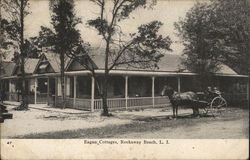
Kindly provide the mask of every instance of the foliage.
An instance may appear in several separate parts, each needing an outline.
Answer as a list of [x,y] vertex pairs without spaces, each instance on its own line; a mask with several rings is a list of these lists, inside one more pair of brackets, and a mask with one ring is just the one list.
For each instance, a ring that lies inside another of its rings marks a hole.
[[[5,38],[18,42],[18,44],[19,46],[21,41],[20,36],[21,24],[22,18],[21,20],[21,15],[23,12],[24,17],[29,14],[28,10],[29,6],[29,4],[28,0],[6,0],[2,0],[1,7],[3,9],[2,12],[3,17],[1,19],[1,27],[5,27],[3,29],[7,34],[8,36]],[[21,1],[23,2],[23,8],[21,8]]]
[[218,40],[218,44],[220,49],[220,53],[222,54],[224,59],[223,62],[234,69],[236,71],[241,74],[248,74],[250,65],[250,30],[250,0],[240,0],[242,1],[232,0],[226,1],[221,0],[213,1],[213,5],[215,8],[215,13],[217,16],[214,31],[217,35],[216,39]]
[[[1,21],[1,28],[3,31],[2,35],[3,35],[1,43],[1,51],[6,54],[11,54],[9,53],[8,52],[11,47],[14,51],[14,56],[12,60],[16,62],[17,62],[18,59],[20,59],[20,54],[18,51],[20,39],[20,35],[18,38],[18,25],[16,22],[16,21],[11,22],[7,21],[9,20],[3,19]],[[30,39],[25,39],[23,47],[24,49],[24,53],[22,54],[26,57],[33,58],[38,58],[39,56],[39,51],[37,47],[36,47],[32,38]]]
[[214,38],[215,34],[213,34],[211,30],[214,26],[213,19],[215,15],[210,11],[212,11],[211,6],[206,3],[197,3],[186,15],[185,19],[178,22],[175,26],[179,32],[179,36],[180,36],[185,47],[184,54],[188,57],[183,62],[187,67],[190,70],[194,72],[200,73],[200,74],[208,72],[214,72],[218,70],[219,64],[219,60],[218,47]]
[[25,44],[24,31],[24,22],[25,16],[29,14],[28,9],[29,5],[28,0],[2,0],[1,3],[1,9],[3,9],[1,13],[2,14],[3,13],[4,17],[0,19],[2,23],[1,24],[1,28],[3,25],[3,31],[6,36],[4,41],[6,44],[6,42],[13,45],[15,50],[18,55],[20,61],[21,62],[17,64],[20,65],[21,71],[21,81],[22,83],[21,88],[22,102],[20,106],[17,108],[23,109],[27,109],[28,107],[27,88],[25,82],[25,69],[24,71],[25,58],[28,54],[25,54]]
[[41,26],[38,36],[34,37],[32,37],[33,40],[35,45],[39,48],[46,47],[56,46],[55,45],[56,40],[56,36],[55,34],[51,29],[44,26]]
[[[79,17],[78,19],[76,15],[74,12],[74,1],[72,0],[51,0],[50,3],[50,8],[52,12],[51,18],[51,22],[54,28],[55,32],[55,36],[51,35],[52,36],[47,37],[47,41],[54,41],[54,37],[55,39],[55,51],[57,51],[60,55],[64,51],[67,55],[77,44],[78,46],[80,39],[81,41],[79,29],[78,31],[75,26],[82,22],[81,21]],[[45,35],[46,36],[52,32],[44,27],[45,33],[44,31]]]
[[249,26],[250,18],[250,3],[246,0],[237,1],[237,0],[214,0],[209,3],[198,3],[187,12],[185,19],[181,19],[175,26],[178,31],[183,43],[185,47],[184,54],[188,58],[183,63],[192,71],[203,74],[216,72],[220,68],[220,64],[223,63],[227,64],[239,73],[243,74],[247,74],[247,69],[249,65],[249,48],[250,24]]

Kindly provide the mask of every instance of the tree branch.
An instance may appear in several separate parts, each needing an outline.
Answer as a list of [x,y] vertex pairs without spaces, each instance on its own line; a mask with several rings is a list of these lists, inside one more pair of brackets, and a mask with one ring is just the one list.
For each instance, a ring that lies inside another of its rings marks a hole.
[[109,67],[109,70],[112,70],[117,64],[117,62],[126,49],[128,49],[134,42],[134,40],[133,40],[125,46],[123,47],[124,48],[119,51],[117,56],[113,62],[113,65]]

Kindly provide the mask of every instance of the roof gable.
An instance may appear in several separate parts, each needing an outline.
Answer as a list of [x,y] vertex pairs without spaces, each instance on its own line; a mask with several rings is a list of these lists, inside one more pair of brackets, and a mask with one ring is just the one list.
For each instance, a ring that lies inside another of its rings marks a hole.
[[[25,61],[24,65],[24,69],[26,74],[30,74],[34,73],[35,70],[38,62],[40,60],[38,59],[30,58],[26,58]],[[21,73],[21,69],[20,65],[16,65],[12,75],[20,75]]]
[[38,64],[36,69],[34,73],[40,74],[45,73],[54,73],[55,72],[51,65],[48,61],[42,61],[42,62]]
[[[54,73],[60,72],[60,55],[53,52],[48,51],[43,53],[42,54],[40,58],[37,67],[36,65],[35,73],[51,73],[56,72]],[[65,59],[65,69],[68,64],[70,60],[71,59],[66,56]],[[41,70],[42,69],[38,69],[40,68],[38,67],[45,66],[46,64],[43,63],[47,63],[47,65],[46,69],[45,68]]]
[[[69,61],[67,68],[66,66],[66,71],[73,71],[86,70],[86,67],[80,64],[79,61],[75,60],[76,59],[71,59],[70,62]],[[91,69],[93,64],[94,69],[95,68],[96,70],[98,67],[93,60],[93,59],[88,56],[84,57],[82,57],[78,60],[84,61],[86,65],[90,67]]]
[[228,66],[224,64],[221,64],[220,67],[220,69],[215,73],[220,74],[224,74],[237,75],[237,73],[232,69]]
[[16,65],[14,62],[8,62],[10,61],[6,62],[8,61],[3,61],[2,63],[1,61],[2,69],[0,71],[0,77],[6,77],[11,76],[13,72]]

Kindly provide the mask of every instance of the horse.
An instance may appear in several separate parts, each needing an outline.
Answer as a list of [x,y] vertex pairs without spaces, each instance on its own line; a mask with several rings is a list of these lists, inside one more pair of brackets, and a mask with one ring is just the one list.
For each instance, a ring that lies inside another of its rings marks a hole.
[[179,93],[175,91],[174,90],[172,87],[165,85],[161,93],[162,96],[167,95],[169,97],[171,105],[172,105],[173,109],[173,117],[176,118],[177,118],[178,114],[178,106],[184,106],[188,108],[192,108],[193,110],[193,115],[196,116],[199,114],[199,109],[197,103],[196,103],[198,99],[198,95],[195,93],[191,91],[187,92]]

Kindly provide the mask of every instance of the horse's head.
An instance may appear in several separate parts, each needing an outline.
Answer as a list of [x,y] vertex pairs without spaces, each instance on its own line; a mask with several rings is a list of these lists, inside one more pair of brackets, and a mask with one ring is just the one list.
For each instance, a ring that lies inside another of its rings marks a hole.
[[171,87],[167,85],[166,84],[163,88],[163,89],[161,93],[162,96],[166,95],[170,97],[171,96],[174,94],[174,89]]

